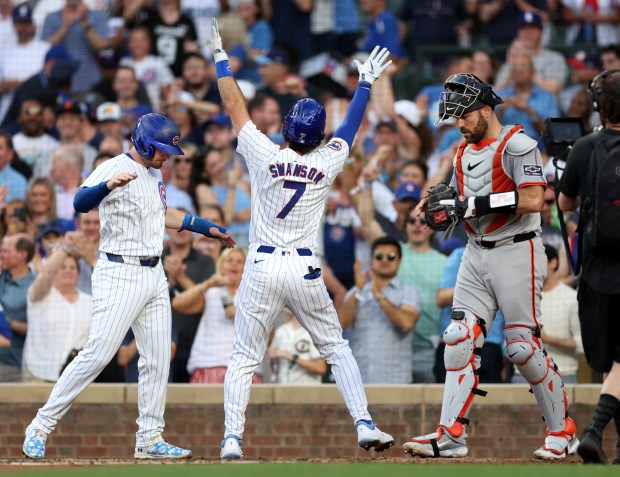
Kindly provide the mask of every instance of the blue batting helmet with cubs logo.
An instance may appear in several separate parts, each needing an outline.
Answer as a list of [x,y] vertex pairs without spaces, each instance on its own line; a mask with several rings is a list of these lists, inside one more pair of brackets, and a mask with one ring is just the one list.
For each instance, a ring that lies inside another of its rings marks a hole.
[[326,122],[326,113],[324,107],[317,101],[311,98],[301,98],[290,110],[285,118],[282,131],[283,135],[292,141],[300,144],[311,145],[318,145],[324,137],[324,133]]
[[156,148],[169,155],[183,155],[183,152],[178,145],[180,140],[180,130],[177,124],[171,119],[164,115],[156,113],[150,113],[144,115],[140,118],[132,136],[132,141],[138,153],[146,159],[150,159],[154,156]]

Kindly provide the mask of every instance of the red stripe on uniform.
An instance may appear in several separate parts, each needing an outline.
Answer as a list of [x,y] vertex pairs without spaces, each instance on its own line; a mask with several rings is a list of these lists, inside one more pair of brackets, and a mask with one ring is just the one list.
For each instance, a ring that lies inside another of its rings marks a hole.
[[536,309],[535,274],[534,248],[534,242],[530,239],[528,241],[530,248],[530,256],[531,278],[531,293],[532,315],[537,328],[540,328],[540,325],[538,321],[538,317],[536,315]]

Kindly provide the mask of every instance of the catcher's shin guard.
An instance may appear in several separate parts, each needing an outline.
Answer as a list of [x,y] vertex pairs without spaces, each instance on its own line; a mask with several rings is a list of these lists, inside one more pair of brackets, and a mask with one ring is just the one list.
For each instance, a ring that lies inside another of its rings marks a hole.
[[454,437],[459,437],[464,433],[463,425],[468,424],[467,415],[474,395],[486,396],[486,392],[478,390],[478,369],[480,365],[480,352],[486,333],[484,321],[479,319],[469,311],[452,311],[452,321],[445,331],[443,338],[446,345],[444,355],[446,371],[446,376],[440,424]]
[[506,327],[504,333],[506,344],[505,350],[507,358],[514,363],[521,374],[530,384],[532,391],[535,396],[549,431],[548,435],[564,435],[566,424],[566,414],[568,403],[563,387],[562,379],[555,364],[542,348],[538,331],[524,326]]

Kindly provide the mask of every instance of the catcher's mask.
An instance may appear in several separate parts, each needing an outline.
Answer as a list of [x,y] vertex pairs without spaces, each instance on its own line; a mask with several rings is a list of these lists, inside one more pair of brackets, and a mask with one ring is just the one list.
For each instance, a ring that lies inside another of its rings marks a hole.
[[438,117],[435,124],[439,124],[451,117],[460,118],[467,112],[478,110],[487,105],[493,108],[499,104],[503,103],[503,100],[493,92],[492,88],[474,75],[467,73],[461,73],[450,76],[444,83],[444,90],[440,96]]

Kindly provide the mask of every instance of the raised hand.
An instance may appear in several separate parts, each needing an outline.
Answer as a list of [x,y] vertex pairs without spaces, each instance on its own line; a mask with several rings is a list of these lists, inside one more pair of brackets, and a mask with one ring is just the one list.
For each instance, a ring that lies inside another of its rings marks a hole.
[[219,31],[219,26],[216,18],[212,18],[212,36],[211,40],[206,40],[206,43],[210,50],[214,58],[215,63],[222,61],[228,60],[228,57],[226,53],[223,48],[222,40]]
[[106,185],[107,185],[108,189],[113,190],[119,187],[125,186],[127,184],[138,177],[138,175],[134,173],[126,172],[121,172],[108,181]]
[[359,81],[360,83],[364,82],[372,85],[387,68],[392,64],[391,60],[387,61],[390,54],[386,47],[380,50],[380,46],[378,44],[373,50],[367,60],[363,64],[357,60],[353,60],[358,69],[359,75]]

